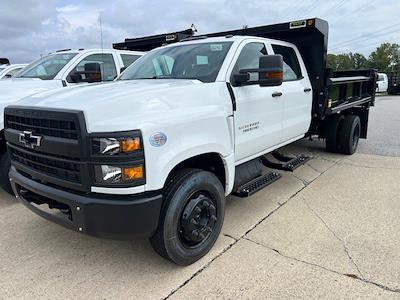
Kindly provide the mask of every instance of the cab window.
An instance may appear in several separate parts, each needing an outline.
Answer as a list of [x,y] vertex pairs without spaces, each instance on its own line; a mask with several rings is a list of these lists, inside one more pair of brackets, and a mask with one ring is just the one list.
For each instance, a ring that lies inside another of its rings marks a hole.
[[[251,42],[244,46],[237,60],[233,70],[233,74],[237,74],[240,70],[245,69],[254,69],[259,68],[259,58],[262,56],[267,55],[267,51],[264,43],[255,42]],[[250,78],[249,83],[253,82],[257,82],[259,79],[259,73],[255,72],[250,72]]]
[[[70,76],[66,77],[68,82],[73,82],[71,75],[78,73],[83,75],[81,76],[86,76],[85,73],[88,67],[94,63],[100,64],[101,81],[110,81],[114,80],[117,76],[117,72],[114,61],[113,55],[109,53],[100,53],[98,54],[93,54],[86,57],[70,72]],[[86,78],[82,78],[82,82],[86,80]]]
[[279,54],[282,55],[283,59],[283,80],[286,81],[301,79],[302,78],[302,74],[299,62],[296,54],[293,48],[279,45],[276,45],[272,44],[272,48],[273,48],[275,54]]
[[124,66],[124,67],[128,67],[140,57],[139,55],[122,54],[121,53],[121,58],[123,62]]

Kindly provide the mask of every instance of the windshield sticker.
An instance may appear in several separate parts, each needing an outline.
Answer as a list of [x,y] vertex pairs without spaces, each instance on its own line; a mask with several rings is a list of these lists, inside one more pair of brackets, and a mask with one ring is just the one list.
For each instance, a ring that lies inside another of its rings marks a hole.
[[223,49],[223,45],[221,44],[210,44],[210,50],[213,51],[222,51]]
[[196,57],[197,63],[197,65],[208,65],[208,57],[206,56],[198,56]]

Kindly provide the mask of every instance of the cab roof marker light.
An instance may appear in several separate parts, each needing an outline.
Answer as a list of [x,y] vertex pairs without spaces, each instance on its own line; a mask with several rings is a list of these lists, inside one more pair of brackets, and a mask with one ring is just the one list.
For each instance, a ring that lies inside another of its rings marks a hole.
[[307,26],[307,21],[305,20],[297,20],[299,21],[294,21],[290,22],[289,27],[290,29],[294,29],[303,28]]

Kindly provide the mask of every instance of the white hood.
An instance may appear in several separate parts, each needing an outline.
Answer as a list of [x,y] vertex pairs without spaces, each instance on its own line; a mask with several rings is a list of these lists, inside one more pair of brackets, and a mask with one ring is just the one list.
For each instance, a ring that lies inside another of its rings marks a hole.
[[13,79],[0,80],[0,120],[1,125],[3,125],[3,110],[7,105],[14,104],[21,99],[28,96],[41,92],[51,90],[62,87],[62,83],[61,80],[44,80],[33,78],[11,78]]
[[[90,132],[131,130],[150,123],[188,117],[202,106],[202,113],[212,113],[216,109],[214,103],[219,93],[226,93],[226,86],[220,83],[202,83],[196,80],[130,80],[109,83],[67,88],[36,94],[19,101],[16,105],[21,106],[29,106],[51,108],[79,110],[84,112],[88,131]],[[221,88],[209,88],[211,84],[223,87]],[[214,91],[211,96],[208,91]]]

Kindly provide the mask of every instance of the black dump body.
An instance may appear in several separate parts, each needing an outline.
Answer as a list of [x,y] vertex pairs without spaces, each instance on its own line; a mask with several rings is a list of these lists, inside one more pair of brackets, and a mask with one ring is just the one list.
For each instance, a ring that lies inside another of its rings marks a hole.
[[193,36],[195,32],[193,29],[190,28],[185,30],[176,32],[169,33],[150,36],[139,38],[131,38],[133,39],[127,38],[124,42],[118,43],[114,43],[112,48],[119,50],[144,51],[149,51],[157,47],[168,44],[178,42],[182,40]]
[[[305,20],[227,31],[205,34],[206,37],[213,37],[233,35],[252,36],[275,39],[290,42],[297,46],[305,63],[313,89],[313,99],[312,122],[309,133],[324,136],[323,121],[331,115],[339,113],[357,114],[368,122],[368,108],[374,104],[377,74],[376,70],[365,70],[333,71],[327,68],[328,26],[327,21],[317,18]],[[189,29],[185,31],[133,39],[126,39],[125,43],[114,44],[114,48],[119,49],[138,50],[147,51],[166,44],[180,41],[192,37],[195,33]],[[361,134],[362,137],[366,136],[366,131]]]
[[400,94],[400,66],[397,66],[394,71],[388,73],[388,94]]

